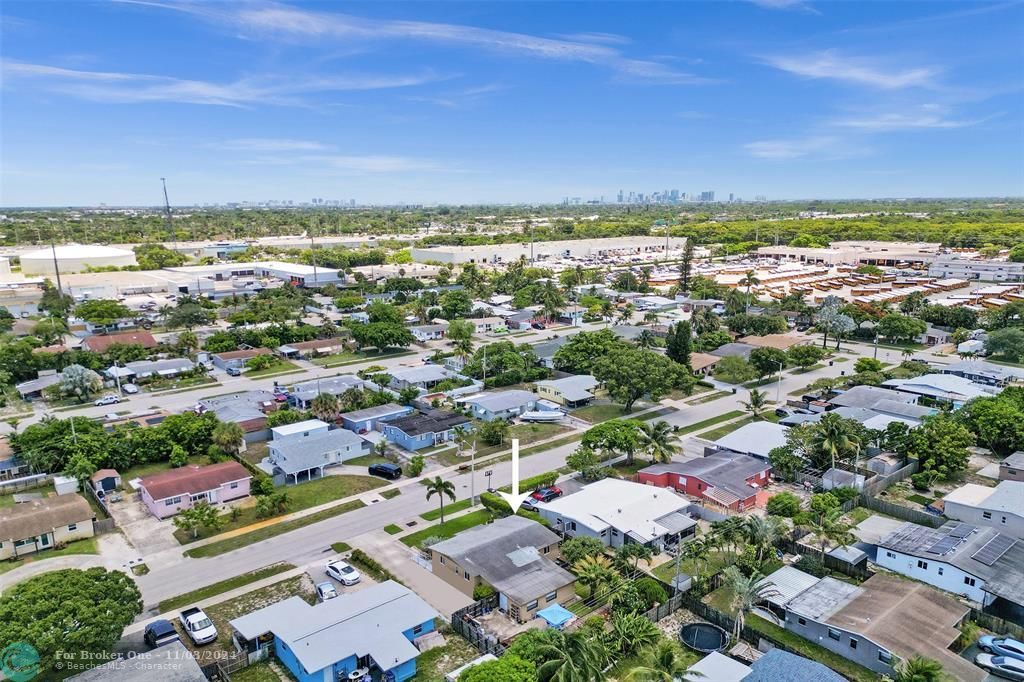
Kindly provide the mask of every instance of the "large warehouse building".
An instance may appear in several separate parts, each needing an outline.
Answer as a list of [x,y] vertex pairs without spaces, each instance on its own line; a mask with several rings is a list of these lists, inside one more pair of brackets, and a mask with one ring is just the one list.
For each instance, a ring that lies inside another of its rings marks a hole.
[[[664,253],[666,241],[664,237],[631,236],[583,240],[571,240],[536,242],[531,247],[534,260],[543,260],[563,258],[597,258],[605,256],[623,256],[633,254]],[[530,242],[472,246],[460,246],[416,247],[411,250],[413,260],[419,262],[437,262],[447,264],[482,263],[508,263],[523,257],[531,259],[531,248]],[[679,249],[685,246],[686,238],[670,238],[669,249]]]
[[27,275],[52,275],[55,271],[55,261],[61,273],[83,272],[90,268],[95,268],[115,266],[120,267],[138,265],[133,251],[98,245],[83,245],[69,244],[58,246],[54,249],[46,248],[26,253],[20,256],[22,274]]

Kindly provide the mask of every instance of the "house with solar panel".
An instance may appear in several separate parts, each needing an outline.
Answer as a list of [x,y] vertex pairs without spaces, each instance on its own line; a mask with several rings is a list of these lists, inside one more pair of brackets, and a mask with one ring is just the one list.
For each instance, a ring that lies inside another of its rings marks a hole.
[[882,539],[878,545],[875,563],[880,566],[974,601],[984,607],[993,607],[1004,613],[1017,613],[1024,616],[1024,542],[988,527],[980,527],[957,521],[950,521],[936,529],[912,523],[905,523]]

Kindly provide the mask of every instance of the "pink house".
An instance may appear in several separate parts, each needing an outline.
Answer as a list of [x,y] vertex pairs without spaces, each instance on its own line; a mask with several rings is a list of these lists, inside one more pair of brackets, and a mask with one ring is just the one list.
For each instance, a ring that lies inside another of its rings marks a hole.
[[212,504],[222,503],[249,495],[251,475],[240,463],[231,461],[201,467],[194,465],[172,470],[141,479],[140,488],[141,499],[153,515],[161,519],[169,517],[200,502]]

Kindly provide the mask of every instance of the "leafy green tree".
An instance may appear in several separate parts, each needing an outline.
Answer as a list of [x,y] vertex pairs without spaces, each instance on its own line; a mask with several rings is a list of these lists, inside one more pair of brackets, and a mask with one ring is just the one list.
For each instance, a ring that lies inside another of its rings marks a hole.
[[923,334],[927,328],[926,323],[916,318],[896,313],[890,313],[881,319],[878,323],[876,330],[879,335],[897,343],[904,342],[911,342]]
[[566,464],[571,470],[578,471],[584,480],[590,482],[599,480],[603,478],[607,475],[607,470],[601,466],[601,463],[596,454],[591,448],[581,446],[566,458]]
[[517,656],[507,654],[498,659],[475,665],[459,674],[459,682],[535,682],[537,678],[536,668],[534,664]]
[[593,374],[596,379],[604,384],[610,396],[616,401],[622,403],[626,412],[630,412],[635,402],[646,395],[652,400],[657,400],[673,389],[687,389],[696,383],[696,379],[682,367],[663,355],[654,352],[628,348],[615,350],[595,362],[593,366]]
[[689,367],[692,348],[693,335],[691,323],[687,321],[683,321],[669,327],[668,334],[666,338],[666,346],[665,351],[667,357],[680,364]]
[[854,369],[856,373],[873,372],[881,372],[885,365],[880,361],[873,358],[862,357],[857,359],[854,365]]
[[1013,362],[1019,362],[1024,361],[1024,328],[1018,327],[1008,327],[991,331],[985,341],[985,351],[992,355],[997,355]]
[[360,348],[372,347],[382,351],[392,347],[407,347],[413,343],[414,339],[411,332],[404,325],[385,322],[373,322],[364,324],[352,324],[351,331],[354,339]]
[[0,598],[0,642],[8,643],[20,641],[27,642],[38,652],[44,677],[62,677],[56,667],[58,663],[67,664],[65,660],[57,660],[58,652],[77,654],[81,652],[99,656],[107,653],[120,638],[124,628],[142,612],[141,594],[130,576],[120,571],[108,571],[102,568],[91,568],[86,570],[67,569],[48,572],[28,578],[8,588]]
[[1024,243],[1020,243],[1010,248],[1008,256],[1008,260],[1012,262],[1024,262]]
[[76,316],[96,326],[111,326],[124,319],[132,318],[131,310],[117,301],[105,299],[95,299],[82,302],[75,307],[74,312]]
[[597,538],[586,536],[575,536],[565,540],[562,544],[560,549],[562,557],[569,565],[575,565],[583,559],[587,557],[599,555],[604,552],[604,544]]
[[426,492],[426,499],[429,501],[432,497],[436,495],[439,501],[440,517],[440,523],[444,524],[444,498],[447,497],[453,502],[455,501],[455,485],[449,481],[446,481],[438,476],[433,479],[430,479],[425,482]]
[[825,351],[814,345],[801,345],[790,348],[786,353],[786,359],[788,363],[798,366],[806,370],[825,358]]
[[42,284],[43,292],[39,305],[39,308],[52,316],[62,318],[66,317],[68,313],[74,306],[74,300],[72,296],[58,291],[52,282],[47,278]]
[[941,413],[925,419],[921,426],[910,433],[908,455],[919,459],[921,471],[935,471],[945,480],[949,480],[966,470],[970,455],[968,448],[975,444],[974,434],[953,415]]
[[737,356],[728,356],[723,358],[715,365],[714,372],[715,377],[727,383],[738,384],[747,382],[757,378],[757,370],[747,361],[741,357]]
[[44,345],[51,345],[62,339],[63,335],[67,333],[67,326],[63,319],[56,317],[46,317],[39,321],[33,328],[33,335],[37,336]]
[[482,442],[490,446],[500,445],[508,438],[510,431],[510,427],[508,423],[502,420],[496,420],[483,423],[477,430],[477,435]]
[[453,320],[469,316],[472,312],[472,300],[467,292],[463,290],[450,290],[442,294],[439,300],[442,318],[449,320]]
[[800,498],[788,491],[785,491],[772,496],[768,501],[766,508],[769,514],[789,518],[791,518],[799,512],[800,508]]
[[655,644],[643,650],[638,664],[628,670],[622,682],[697,682],[704,677],[699,673],[689,671],[690,659],[677,644],[663,637]]
[[974,433],[981,444],[993,451],[997,456],[1004,457],[1024,449],[1024,400],[1014,400],[1015,396],[1021,390],[1011,388],[996,397],[977,398],[967,403],[957,414],[962,423]]
[[60,376],[60,390],[65,395],[71,395],[83,402],[103,389],[103,382],[99,374],[80,365],[74,364],[64,368]]
[[583,447],[602,454],[605,459],[625,454],[627,463],[631,464],[636,454],[641,449],[641,421],[626,419],[613,419],[598,424],[585,432],[581,442]]
[[614,332],[607,329],[591,332],[581,332],[573,336],[563,345],[558,349],[553,359],[555,368],[568,373],[581,374],[591,373],[594,365],[598,360],[615,350],[628,347]]
[[207,325],[215,318],[215,314],[207,310],[197,303],[189,303],[179,304],[170,314],[167,319],[167,325],[171,328],[183,328],[190,330],[195,327]]

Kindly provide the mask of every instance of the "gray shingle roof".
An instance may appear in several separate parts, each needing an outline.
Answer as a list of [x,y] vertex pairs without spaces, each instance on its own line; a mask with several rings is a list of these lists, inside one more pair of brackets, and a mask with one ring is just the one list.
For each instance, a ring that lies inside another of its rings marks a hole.
[[467,404],[475,405],[492,412],[499,412],[520,407],[526,404],[537,400],[537,396],[529,391],[519,390],[510,390],[480,394],[459,400]]
[[743,679],[743,682],[845,682],[845,678],[821,663],[787,652],[777,648],[773,648],[751,665],[751,673]]
[[687,476],[697,477],[714,487],[724,489],[745,500],[754,490],[746,483],[747,479],[770,468],[768,464],[756,458],[732,452],[719,452],[706,457],[693,459],[685,462],[671,462],[653,465],[641,470],[641,473],[659,474],[669,472]]
[[335,429],[324,432],[319,432],[303,437],[294,437],[272,441],[269,446],[274,464],[287,474],[295,474],[328,464],[329,454],[347,446],[354,446],[361,450],[363,441],[358,435],[345,429]]
[[406,407],[392,402],[386,404],[362,409],[341,414],[341,418],[353,421],[363,421],[393,414],[399,414],[410,409]]
[[829,401],[833,405],[868,409],[872,407],[878,402],[883,400],[907,403],[916,403],[915,396],[887,389],[864,385],[852,387]]

